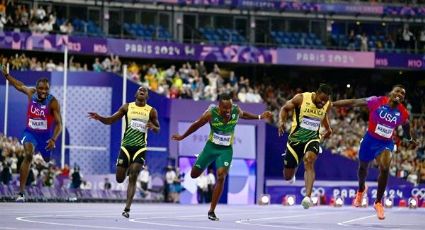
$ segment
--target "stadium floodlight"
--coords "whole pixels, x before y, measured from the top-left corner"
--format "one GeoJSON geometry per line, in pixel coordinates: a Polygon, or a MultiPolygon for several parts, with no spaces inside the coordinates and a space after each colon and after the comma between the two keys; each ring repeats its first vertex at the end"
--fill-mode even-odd
{"type": "Polygon", "coordinates": [[[384,200],[384,206],[387,208],[392,208],[394,203],[393,200],[393,198],[391,197],[386,197],[384,200]]]}
{"type": "Polygon", "coordinates": [[[296,202],[296,196],[294,195],[285,195],[284,199],[283,200],[283,205],[288,206],[293,206],[296,202]]]}
{"type": "Polygon", "coordinates": [[[258,203],[260,205],[269,205],[270,203],[270,195],[268,194],[262,194],[260,197],[260,199],[258,203]]]}
{"type": "Polygon", "coordinates": [[[418,199],[415,197],[411,197],[410,199],[409,197],[408,204],[410,209],[416,209],[418,204],[418,199]]]}
{"type": "Polygon", "coordinates": [[[335,199],[335,203],[334,206],[337,207],[342,207],[344,204],[344,198],[340,196],[338,196],[333,199],[335,199]]]}

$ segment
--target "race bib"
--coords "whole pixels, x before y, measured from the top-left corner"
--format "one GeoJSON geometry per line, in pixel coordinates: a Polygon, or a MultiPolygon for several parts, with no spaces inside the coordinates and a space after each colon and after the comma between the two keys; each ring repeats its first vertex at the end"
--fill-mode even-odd
{"type": "Polygon", "coordinates": [[[36,130],[47,130],[47,120],[41,120],[33,119],[29,119],[29,121],[28,126],[33,129],[36,130]]]}
{"type": "Polygon", "coordinates": [[[212,142],[218,145],[229,146],[231,143],[231,136],[229,135],[222,135],[214,133],[213,132],[213,137],[212,142]]]}
{"type": "Polygon", "coordinates": [[[146,127],[146,122],[139,120],[131,120],[130,123],[130,128],[134,129],[141,132],[145,133],[147,128],[146,127]]]}
{"type": "Polygon", "coordinates": [[[319,130],[321,121],[320,120],[312,119],[314,118],[303,117],[302,121],[300,125],[300,127],[313,131],[317,131],[319,130]]]}
{"type": "Polygon", "coordinates": [[[394,129],[380,124],[377,124],[375,131],[376,134],[385,138],[391,138],[392,134],[394,129]]]}

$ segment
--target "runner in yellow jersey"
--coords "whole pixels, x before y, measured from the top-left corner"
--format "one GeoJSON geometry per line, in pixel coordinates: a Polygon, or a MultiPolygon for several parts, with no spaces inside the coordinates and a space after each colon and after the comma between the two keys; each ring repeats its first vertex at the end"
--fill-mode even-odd
{"type": "Polygon", "coordinates": [[[127,199],[125,208],[122,214],[124,217],[129,218],[130,207],[135,193],[137,177],[145,162],[145,154],[147,147],[147,138],[148,130],[158,133],[160,129],[158,118],[158,114],[155,108],[152,107],[146,103],[148,96],[148,89],[142,85],[138,90],[135,96],[136,98],[135,102],[127,103],[121,106],[119,110],[110,117],[104,117],[93,112],[89,112],[89,117],[92,119],[98,120],[104,124],[110,125],[125,116],[126,128],[121,145],[121,150],[117,162],[116,179],[118,183],[122,183],[125,180],[128,169],[129,181],[127,191],[127,199]]]}
{"type": "Polygon", "coordinates": [[[311,206],[311,197],[312,189],[315,177],[314,164],[319,152],[320,135],[319,132],[321,124],[323,124],[327,132],[323,134],[323,138],[327,138],[331,135],[332,131],[329,124],[328,113],[331,107],[330,97],[331,89],[328,85],[321,84],[316,92],[308,92],[295,95],[291,100],[287,101],[280,111],[279,130],[280,137],[285,132],[285,125],[288,115],[292,110],[293,118],[291,130],[288,138],[286,151],[283,155],[284,167],[284,179],[291,182],[295,181],[295,173],[301,160],[304,161],[305,172],[304,176],[306,191],[306,195],[301,204],[306,209],[311,206]]]}

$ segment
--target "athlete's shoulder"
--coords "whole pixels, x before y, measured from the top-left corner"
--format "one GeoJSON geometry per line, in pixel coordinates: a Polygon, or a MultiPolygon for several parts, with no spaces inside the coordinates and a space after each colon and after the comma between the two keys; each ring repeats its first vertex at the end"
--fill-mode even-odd
{"type": "Polygon", "coordinates": [[[404,105],[400,103],[401,104],[398,104],[397,108],[400,112],[403,117],[407,119],[410,115],[410,114],[408,110],[405,106],[406,105],[404,105]]]}

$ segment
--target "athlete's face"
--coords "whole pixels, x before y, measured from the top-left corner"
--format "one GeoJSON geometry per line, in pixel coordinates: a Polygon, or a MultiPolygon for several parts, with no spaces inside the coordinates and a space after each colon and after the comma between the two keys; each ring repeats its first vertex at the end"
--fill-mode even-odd
{"type": "Polygon", "coordinates": [[[329,95],[328,95],[324,93],[320,92],[321,93],[316,93],[315,100],[314,98],[314,103],[316,106],[316,107],[320,109],[324,107],[325,105],[329,100],[329,95]]]}
{"type": "Polygon", "coordinates": [[[43,81],[39,82],[37,86],[36,85],[36,90],[38,97],[39,100],[43,100],[46,99],[49,92],[49,83],[45,82],[41,82],[43,81]]]}
{"type": "Polygon", "coordinates": [[[231,114],[232,105],[232,101],[230,100],[223,100],[219,102],[219,111],[220,115],[226,119],[229,119],[231,114]]]}
{"type": "Polygon", "coordinates": [[[146,87],[142,86],[140,87],[139,87],[137,91],[135,97],[136,95],[136,99],[141,100],[145,100],[148,96],[148,89],[146,87]]]}
{"type": "Polygon", "coordinates": [[[392,102],[399,103],[403,102],[405,98],[406,92],[404,88],[400,87],[394,87],[392,91],[390,93],[390,99],[392,102]]]}

